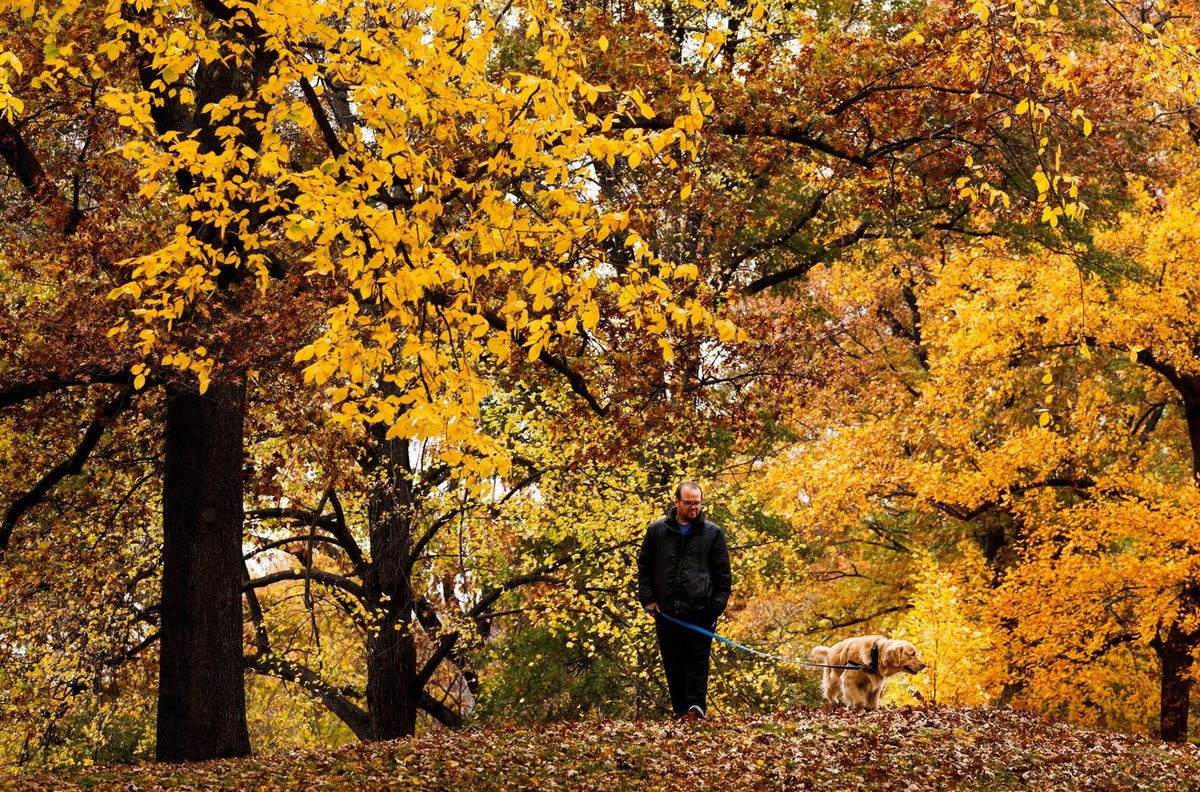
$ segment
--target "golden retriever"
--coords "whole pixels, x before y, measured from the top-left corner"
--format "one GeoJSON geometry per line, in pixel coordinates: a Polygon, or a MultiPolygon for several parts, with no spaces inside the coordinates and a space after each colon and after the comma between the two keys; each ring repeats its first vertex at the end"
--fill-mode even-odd
{"type": "Polygon", "coordinates": [[[907,641],[893,640],[877,635],[846,638],[830,647],[819,646],[812,649],[812,657],[819,663],[838,666],[853,664],[864,666],[863,670],[824,668],[823,687],[824,698],[831,703],[842,703],[854,709],[873,709],[877,707],[884,679],[901,672],[917,674],[927,666],[919,657],[913,644],[907,641]]]}

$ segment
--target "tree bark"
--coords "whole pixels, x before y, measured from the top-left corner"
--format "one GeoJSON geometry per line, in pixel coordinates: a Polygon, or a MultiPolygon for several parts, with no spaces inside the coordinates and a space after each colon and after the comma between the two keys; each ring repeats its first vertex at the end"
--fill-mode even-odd
{"type": "MultiPolygon", "coordinates": [[[[1160,695],[1160,737],[1165,741],[1182,742],[1188,739],[1190,692],[1192,685],[1191,673],[1195,651],[1200,644],[1200,630],[1183,631],[1177,622],[1171,626],[1155,647],[1161,661],[1160,695]]],[[[1193,486],[1200,486],[1200,377],[1180,374],[1171,368],[1167,376],[1182,397],[1193,462],[1193,486]]],[[[1189,613],[1200,607],[1200,587],[1190,582],[1180,594],[1182,615],[1189,613]]]]}
{"type": "Polygon", "coordinates": [[[378,618],[367,640],[367,701],[373,739],[384,740],[413,735],[414,731],[421,690],[415,688],[418,676],[416,643],[413,626],[414,597],[408,560],[414,514],[412,473],[407,440],[385,439],[386,426],[372,429],[372,439],[365,466],[372,482],[368,496],[371,561],[364,582],[367,598],[378,618]]]}
{"type": "MultiPolygon", "coordinates": [[[[1178,620],[1152,643],[1161,663],[1160,686],[1160,736],[1164,741],[1181,742],[1187,740],[1189,728],[1189,709],[1192,681],[1190,677],[1196,649],[1200,646],[1200,630],[1181,630],[1178,620]]],[[[1200,376],[1183,374],[1170,365],[1158,360],[1150,351],[1142,350],[1136,359],[1165,377],[1181,396],[1187,426],[1192,457],[1192,486],[1200,486],[1200,376]]],[[[1200,582],[1189,581],[1180,593],[1180,619],[1186,618],[1200,607],[1200,582]]]]}
{"type": "Polygon", "coordinates": [[[163,484],[163,549],[161,649],[157,722],[157,760],[175,762],[249,755],[250,745],[245,712],[242,595],[242,470],[245,383],[229,379],[213,382],[203,396],[195,388],[168,387],[163,484]]]}
{"type": "Polygon", "coordinates": [[[1197,635],[1193,632],[1184,632],[1174,624],[1156,647],[1161,663],[1160,694],[1160,735],[1162,740],[1172,742],[1185,742],[1188,736],[1189,705],[1192,683],[1190,672],[1193,662],[1192,653],[1197,641],[1197,635]]]}

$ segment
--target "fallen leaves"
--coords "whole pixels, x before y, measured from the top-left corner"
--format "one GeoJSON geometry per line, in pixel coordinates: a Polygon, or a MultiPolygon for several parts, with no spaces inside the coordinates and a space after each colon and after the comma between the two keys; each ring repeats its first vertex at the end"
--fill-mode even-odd
{"type": "Polygon", "coordinates": [[[610,789],[669,790],[721,789],[850,790],[903,789],[1175,790],[1200,789],[1200,749],[1191,745],[1174,745],[1129,735],[1080,729],[1007,708],[891,708],[857,715],[843,710],[803,710],[764,716],[713,717],[700,723],[578,721],[539,726],[439,731],[408,740],[355,745],[333,751],[302,751],[185,765],[152,765],[98,769],[68,777],[22,776],[14,780],[25,790],[94,788],[131,790],[268,789],[606,790],[610,789]]]}

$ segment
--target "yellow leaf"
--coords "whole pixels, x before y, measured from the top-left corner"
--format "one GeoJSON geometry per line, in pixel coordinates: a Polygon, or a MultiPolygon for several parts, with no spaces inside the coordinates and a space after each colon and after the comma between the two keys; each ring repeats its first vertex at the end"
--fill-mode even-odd
{"type": "Polygon", "coordinates": [[[602,52],[606,52],[608,48],[608,41],[606,36],[601,36],[598,41],[599,48],[602,52]]]}
{"type": "Polygon", "coordinates": [[[510,345],[508,337],[503,335],[494,335],[487,341],[487,349],[496,357],[499,362],[504,362],[508,357],[510,353],[510,345]]]}
{"type": "Polygon", "coordinates": [[[590,331],[594,330],[599,321],[600,316],[598,306],[594,303],[589,303],[584,308],[581,316],[584,329],[590,331]]]}
{"type": "Polygon", "coordinates": [[[1050,182],[1042,170],[1040,168],[1033,173],[1032,178],[1037,188],[1039,195],[1039,197],[1044,195],[1050,190],[1050,182]]]}

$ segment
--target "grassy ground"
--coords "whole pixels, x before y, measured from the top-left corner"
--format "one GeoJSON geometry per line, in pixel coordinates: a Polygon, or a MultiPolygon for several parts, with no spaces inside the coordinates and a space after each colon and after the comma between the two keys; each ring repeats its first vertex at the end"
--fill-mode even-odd
{"type": "Polygon", "coordinates": [[[348,747],[330,752],[305,751],[195,764],[96,768],[70,776],[23,776],[11,782],[18,789],[225,790],[291,789],[314,790],[400,789],[479,790],[770,790],[1200,790],[1200,748],[1105,732],[1082,730],[1006,709],[937,707],[925,709],[887,709],[857,715],[842,711],[805,710],[769,716],[715,717],[699,723],[580,721],[533,727],[517,726],[432,734],[415,739],[348,747]]]}

